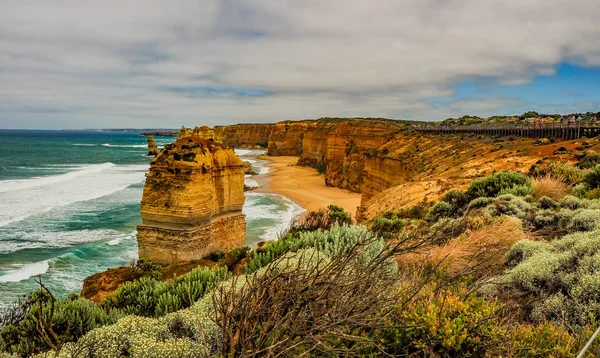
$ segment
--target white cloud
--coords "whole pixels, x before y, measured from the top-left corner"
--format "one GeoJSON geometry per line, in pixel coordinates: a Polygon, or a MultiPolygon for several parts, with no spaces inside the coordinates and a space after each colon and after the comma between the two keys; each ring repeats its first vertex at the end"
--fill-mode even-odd
{"type": "Polygon", "coordinates": [[[509,0],[501,2],[488,0],[327,0],[158,1],[86,1],[0,0],[0,127],[105,127],[109,126],[176,127],[183,123],[187,125],[271,121],[329,116],[379,116],[410,119],[436,120],[464,113],[491,113],[504,106],[522,105],[509,97],[458,101],[443,107],[432,105],[425,99],[452,95],[452,84],[481,76],[498,78],[501,83],[517,85],[529,82],[536,75],[552,75],[556,64],[566,59],[584,65],[600,65],[600,28],[596,24],[600,9],[595,0],[558,1],[536,0],[509,0]],[[217,93],[202,93],[202,87],[264,91],[270,95],[262,97],[239,96],[228,90],[217,93]]]}

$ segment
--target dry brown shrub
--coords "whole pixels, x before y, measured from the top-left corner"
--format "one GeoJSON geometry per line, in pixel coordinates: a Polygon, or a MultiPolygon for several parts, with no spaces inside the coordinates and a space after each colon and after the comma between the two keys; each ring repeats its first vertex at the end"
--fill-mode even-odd
{"type": "Polygon", "coordinates": [[[436,268],[446,273],[451,277],[458,277],[471,274],[477,277],[485,277],[498,274],[503,270],[504,256],[512,244],[519,240],[528,239],[529,235],[522,230],[520,219],[512,218],[507,218],[501,221],[497,221],[488,226],[483,227],[451,241],[443,245],[430,247],[429,249],[400,256],[397,261],[400,267],[412,272],[432,268],[436,268]]]}
{"type": "Polygon", "coordinates": [[[549,174],[544,175],[546,176],[542,176],[532,179],[532,184],[533,194],[535,198],[540,198],[544,196],[549,197],[554,200],[558,200],[566,196],[568,189],[568,185],[563,181],[549,174]]]}

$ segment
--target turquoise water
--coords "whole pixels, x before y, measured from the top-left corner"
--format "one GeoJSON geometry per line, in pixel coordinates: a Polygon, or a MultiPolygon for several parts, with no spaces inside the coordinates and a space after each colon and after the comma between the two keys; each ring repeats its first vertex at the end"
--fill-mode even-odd
{"type": "MultiPolygon", "coordinates": [[[[0,307],[12,304],[22,295],[36,288],[34,278],[41,275],[44,282],[60,297],[80,290],[85,277],[112,267],[124,265],[138,258],[134,231],[141,220],[139,211],[144,179],[150,160],[146,155],[146,138],[134,133],[47,131],[0,131],[0,307]]],[[[247,244],[252,245],[264,239],[274,239],[277,235],[299,211],[297,205],[280,196],[252,193],[247,193],[244,212],[247,216],[247,244]]],[[[238,150],[241,159],[252,161],[257,172],[266,172],[265,162],[257,159],[258,151],[238,150]]],[[[157,137],[159,147],[171,142],[175,138],[157,137]]],[[[246,177],[247,185],[256,185],[252,178],[246,177]]]]}

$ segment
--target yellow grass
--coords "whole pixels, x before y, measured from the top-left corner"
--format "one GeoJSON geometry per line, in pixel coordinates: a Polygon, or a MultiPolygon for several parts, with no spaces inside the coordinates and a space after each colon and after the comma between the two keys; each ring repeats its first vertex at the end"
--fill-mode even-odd
{"type": "Polygon", "coordinates": [[[398,259],[399,266],[410,271],[418,271],[422,269],[436,267],[452,276],[464,274],[491,275],[499,274],[504,268],[504,255],[514,242],[530,238],[522,229],[520,221],[514,218],[506,218],[455,239],[444,245],[434,247],[423,252],[404,255],[398,259]]]}
{"type": "Polygon", "coordinates": [[[532,179],[532,185],[533,193],[534,197],[539,198],[545,196],[549,197],[554,200],[558,200],[562,198],[567,195],[568,188],[567,184],[559,179],[556,178],[549,174],[548,175],[532,179]]]}

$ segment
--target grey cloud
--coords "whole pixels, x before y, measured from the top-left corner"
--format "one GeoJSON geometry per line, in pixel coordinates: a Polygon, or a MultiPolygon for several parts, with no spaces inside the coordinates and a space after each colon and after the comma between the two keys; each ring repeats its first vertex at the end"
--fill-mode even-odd
{"type": "Polygon", "coordinates": [[[22,1],[5,0],[0,3],[0,127],[20,126],[24,123],[40,127],[100,127],[113,123],[118,126],[170,126],[243,122],[262,122],[323,116],[379,116],[412,119],[435,120],[472,111],[482,114],[507,106],[526,106],[511,99],[492,99],[458,102],[442,108],[428,103],[427,98],[451,96],[453,83],[482,76],[496,78],[502,83],[517,85],[529,82],[537,74],[552,74],[557,63],[566,59],[588,66],[600,64],[600,28],[596,24],[600,9],[594,0],[558,1],[537,0],[521,1],[462,0],[294,1],[290,0],[124,1],[22,1]],[[256,98],[225,91],[217,96],[174,92],[168,88],[193,88],[208,87],[264,91],[270,95],[256,98]]]}

